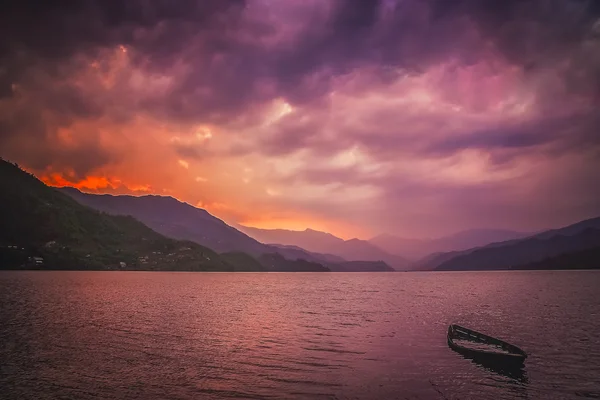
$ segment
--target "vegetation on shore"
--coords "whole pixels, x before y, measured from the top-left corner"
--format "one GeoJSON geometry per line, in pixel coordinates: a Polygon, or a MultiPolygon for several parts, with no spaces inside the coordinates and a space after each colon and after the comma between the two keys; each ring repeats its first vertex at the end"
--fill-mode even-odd
{"type": "Polygon", "coordinates": [[[23,269],[134,270],[234,271],[234,267],[212,250],[192,242],[171,239],[157,233],[132,217],[124,216],[114,216],[99,212],[80,204],[65,194],[47,186],[32,175],[22,170],[15,164],[0,160],[0,218],[2,225],[0,232],[0,269],[23,269]]]}

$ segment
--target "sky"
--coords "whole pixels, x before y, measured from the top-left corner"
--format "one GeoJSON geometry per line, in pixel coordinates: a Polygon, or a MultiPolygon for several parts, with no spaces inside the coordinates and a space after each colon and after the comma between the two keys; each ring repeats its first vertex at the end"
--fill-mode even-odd
{"type": "Polygon", "coordinates": [[[4,1],[0,6],[0,156],[22,166],[50,185],[74,186],[88,192],[168,195],[205,209],[229,223],[268,228],[325,230],[345,238],[366,238],[385,232],[408,238],[439,236],[474,227],[537,231],[600,215],[600,2],[592,0],[383,0],[379,1],[327,0],[45,0],[4,1]]]}

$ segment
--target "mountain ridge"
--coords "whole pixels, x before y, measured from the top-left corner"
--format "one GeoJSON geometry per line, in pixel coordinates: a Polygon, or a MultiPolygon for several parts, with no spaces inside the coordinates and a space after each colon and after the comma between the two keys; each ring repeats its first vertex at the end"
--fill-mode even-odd
{"type": "Polygon", "coordinates": [[[539,269],[541,262],[570,253],[577,253],[596,246],[600,246],[600,217],[595,217],[560,228],[552,229],[524,238],[503,242],[494,243],[460,252],[442,253],[427,260],[428,265],[420,266],[424,268],[442,270],[474,270],[497,269],[524,268],[535,264],[539,269]]]}
{"type": "Polygon", "coordinates": [[[22,170],[15,164],[0,159],[0,217],[4,224],[0,234],[0,267],[6,269],[67,269],[100,270],[112,269],[141,270],[234,271],[235,267],[222,259],[213,250],[189,241],[180,241],[168,238],[152,230],[132,217],[107,215],[80,204],[67,195],[46,185],[34,176],[22,170]]]}
{"type": "Polygon", "coordinates": [[[324,254],[330,254],[341,257],[348,261],[383,261],[396,270],[402,270],[407,268],[409,264],[408,260],[401,256],[388,253],[376,246],[364,240],[356,238],[345,240],[329,233],[311,229],[307,229],[300,231],[281,229],[264,229],[239,225],[240,229],[250,236],[264,243],[276,243],[287,246],[298,246],[312,252],[324,254]]]}
{"type": "MultiPolygon", "coordinates": [[[[323,265],[331,265],[338,271],[339,267],[332,265],[340,262],[346,262],[346,259],[335,259],[332,255],[324,253],[314,253],[299,247],[277,246],[262,243],[246,234],[227,224],[207,211],[169,196],[151,195],[136,196],[126,195],[96,194],[86,193],[74,188],[64,187],[58,189],[81,203],[101,211],[116,215],[132,215],[163,235],[179,239],[190,240],[213,249],[219,253],[231,253],[244,252],[259,260],[266,254],[280,254],[292,264],[296,261],[302,260],[323,265]]],[[[366,264],[361,264],[368,270],[380,270],[379,264],[374,264],[368,269],[366,264]]],[[[282,265],[283,261],[269,259],[273,265],[282,265]]],[[[309,267],[305,264],[299,265],[303,270],[309,267]]]]}

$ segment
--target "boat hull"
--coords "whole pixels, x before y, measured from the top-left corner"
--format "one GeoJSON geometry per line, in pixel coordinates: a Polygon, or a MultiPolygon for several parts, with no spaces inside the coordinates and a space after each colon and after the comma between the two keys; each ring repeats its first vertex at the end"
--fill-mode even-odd
{"type": "Polygon", "coordinates": [[[527,357],[526,353],[519,348],[508,343],[492,337],[457,325],[451,325],[448,330],[447,338],[449,347],[466,357],[484,363],[488,363],[510,367],[522,365],[527,357]],[[457,343],[458,339],[480,343],[501,348],[503,352],[496,351],[470,348],[457,343]]]}

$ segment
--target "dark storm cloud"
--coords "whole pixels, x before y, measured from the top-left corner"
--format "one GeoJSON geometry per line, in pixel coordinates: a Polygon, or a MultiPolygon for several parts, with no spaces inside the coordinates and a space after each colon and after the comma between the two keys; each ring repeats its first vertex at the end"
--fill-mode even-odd
{"type": "MultiPolygon", "coordinates": [[[[547,111],[549,117],[516,125],[504,124],[482,131],[458,133],[458,138],[452,136],[432,142],[434,138],[385,133],[394,129],[401,133],[403,129],[391,124],[362,131],[351,126],[331,142],[322,141],[317,127],[292,125],[284,126],[261,147],[270,154],[286,154],[317,143],[319,148],[337,151],[352,139],[365,145],[375,153],[392,157],[407,150],[421,151],[425,154],[448,155],[466,148],[477,148],[489,151],[494,159],[507,161],[541,146],[553,145],[553,151],[583,149],[600,144],[598,118],[588,114],[592,105],[600,100],[600,7],[593,1],[509,1],[432,0],[420,2],[344,2],[337,5],[327,22],[338,29],[323,29],[322,25],[311,26],[295,45],[293,52],[279,54],[273,75],[281,77],[281,89],[290,100],[301,103],[330,90],[331,78],[365,65],[391,65],[402,68],[406,74],[415,74],[438,62],[454,57],[467,64],[487,59],[489,51],[498,52],[507,62],[520,68],[527,79],[535,80],[542,74],[553,76],[553,80],[537,87],[537,106],[547,111]],[[302,79],[311,73],[325,68],[328,73],[319,80],[316,88],[302,85],[302,79]],[[574,110],[572,115],[554,117],[554,113],[580,100],[587,104],[580,110],[574,110]]],[[[373,80],[384,79],[383,72],[374,76],[373,80]]]]}
{"type": "Polygon", "coordinates": [[[586,43],[595,42],[596,53],[600,32],[598,23],[600,16],[600,2],[593,0],[514,0],[492,1],[464,0],[432,0],[433,8],[440,19],[458,15],[466,15],[476,24],[479,31],[487,38],[491,40],[498,49],[508,60],[521,66],[527,71],[532,72],[560,62],[569,61],[569,65],[564,74],[569,89],[595,96],[596,100],[600,100],[600,59],[587,56],[584,47],[586,43]]]}
{"type": "MultiPolygon", "coordinates": [[[[178,77],[172,95],[166,99],[152,99],[143,103],[155,111],[162,107],[166,115],[185,119],[205,114],[219,120],[249,104],[278,94],[297,102],[307,101],[328,91],[333,77],[365,64],[389,64],[417,71],[450,54],[462,54],[467,58],[480,51],[482,44],[469,36],[469,20],[508,57],[528,68],[563,57],[581,42],[600,13],[597,3],[588,1],[476,1],[472,0],[384,1],[330,1],[331,7],[316,11],[327,14],[309,25],[287,45],[271,47],[262,45],[260,39],[274,34],[274,28],[265,21],[244,19],[244,11],[251,2],[230,0],[226,1],[106,0],[51,0],[43,2],[27,0],[4,2],[0,9],[0,57],[3,65],[2,92],[6,94],[27,68],[44,68],[49,74],[60,73],[59,63],[79,53],[93,54],[100,49],[120,45],[131,46],[133,61],[149,69],[162,69],[181,58],[195,67],[178,77]],[[275,85],[275,93],[263,94],[260,88],[261,81],[269,81],[275,85]],[[309,85],[306,78],[320,71],[327,71],[309,85]]],[[[593,78],[592,71],[578,65],[579,70],[593,78]]]]}
{"type": "Polygon", "coordinates": [[[478,27],[483,34],[492,39],[504,54],[512,60],[521,62],[530,67],[535,67],[535,62],[563,55],[572,51],[586,36],[591,28],[600,16],[600,7],[598,1],[582,0],[514,0],[492,1],[462,0],[435,0],[431,2],[438,17],[442,19],[452,15],[466,14],[478,27]]]}
{"type": "Polygon", "coordinates": [[[223,28],[244,6],[244,1],[166,1],[74,0],[22,1],[0,2],[0,112],[0,140],[3,156],[17,158],[40,170],[51,165],[62,165],[74,169],[77,174],[85,174],[94,168],[115,160],[118,155],[98,140],[96,132],[79,132],[77,144],[63,147],[56,140],[57,128],[70,127],[75,120],[91,120],[107,116],[115,120],[133,118],[137,110],[134,102],[117,109],[112,104],[118,104],[122,93],[90,93],[89,87],[71,82],[90,62],[103,56],[103,51],[121,45],[134,47],[137,53],[133,60],[154,70],[169,65],[193,36],[205,31],[223,28]]]}
{"type": "Polygon", "coordinates": [[[555,170],[552,165],[544,164],[535,169],[533,174],[515,179],[496,182],[480,183],[476,185],[454,185],[442,182],[433,183],[414,180],[407,181],[401,177],[392,178],[387,185],[386,201],[395,207],[381,207],[381,214],[389,230],[393,232],[399,226],[422,226],[427,231],[434,231],[441,228],[451,232],[476,226],[526,230],[536,227],[543,230],[553,226],[562,226],[597,215],[600,208],[600,190],[596,184],[598,179],[597,164],[579,160],[574,165],[560,164],[561,168],[555,170]],[[406,207],[410,209],[409,213],[404,212],[406,207]]]}
{"type": "MultiPolygon", "coordinates": [[[[596,130],[600,125],[600,114],[586,114],[570,115],[566,117],[550,117],[546,119],[523,123],[513,126],[504,126],[491,128],[484,130],[477,130],[448,136],[429,144],[426,148],[420,150],[425,154],[433,154],[440,156],[451,154],[466,148],[488,150],[492,155],[496,151],[508,150],[512,151],[510,158],[529,153],[534,148],[545,146],[548,151],[567,150],[568,145],[575,145],[579,147],[600,147],[600,136],[596,130]]],[[[507,162],[507,158],[502,158],[507,162]]]]}
{"type": "MultiPolygon", "coordinates": [[[[56,140],[55,135],[46,129],[46,124],[40,120],[30,120],[23,124],[32,133],[13,135],[5,134],[4,128],[0,124],[0,156],[10,160],[24,160],[27,167],[37,171],[43,171],[51,166],[54,171],[68,171],[74,178],[81,179],[98,167],[118,160],[123,155],[105,147],[99,142],[97,132],[86,132],[85,139],[69,146],[65,146],[56,140]]],[[[14,129],[9,127],[12,133],[14,129]]]]}
{"type": "Polygon", "coordinates": [[[309,100],[328,91],[332,76],[346,72],[360,65],[381,61],[396,63],[413,62],[411,52],[420,52],[423,45],[431,50],[438,40],[430,35],[427,43],[403,48],[394,44],[401,34],[412,40],[422,33],[426,25],[409,24],[412,10],[380,29],[377,22],[381,19],[382,1],[361,2],[335,1],[329,14],[315,24],[309,24],[302,33],[289,44],[275,49],[262,46],[259,39],[272,33],[273,29],[260,21],[243,21],[244,1],[181,1],[174,3],[162,0],[140,1],[41,1],[3,2],[0,29],[0,58],[4,66],[0,84],[5,95],[11,93],[11,85],[18,82],[28,68],[43,68],[52,78],[68,73],[62,66],[72,56],[83,53],[92,58],[102,49],[119,45],[131,46],[133,61],[151,70],[167,68],[180,58],[193,65],[192,72],[183,73],[178,78],[171,96],[167,99],[152,99],[144,103],[154,111],[163,111],[168,116],[179,118],[193,118],[204,114],[218,121],[254,102],[265,99],[258,85],[264,80],[274,84],[276,93],[266,96],[283,95],[297,102],[309,100]],[[327,74],[309,84],[304,79],[321,70],[327,70],[327,74]]]}
{"type": "MultiPolygon", "coordinates": [[[[192,22],[196,24],[195,31],[204,29],[222,14],[244,5],[244,0],[182,0],[175,2],[163,0],[134,0],[125,2],[118,0],[49,0],[41,2],[34,0],[4,1],[0,7],[3,22],[1,30],[3,36],[1,46],[3,56],[22,50],[50,59],[63,58],[80,51],[89,51],[96,47],[110,46],[118,44],[144,44],[151,48],[152,40],[144,41],[140,33],[158,28],[162,31],[152,38],[160,45],[160,38],[175,39],[185,39],[187,35],[194,34],[185,23],[192,22]]],[[[169,49],[176,49],[183,44],[174,41],[169,43],[169,49]]]]}
{"type": "MultiPolygon", "coordinates": [[[[183,0],[175,2],[164,0],[50,0],[46,1],[22,0],[3,2],[0,9],[0,95],[8,101],[15,96],[14,85],[35,88],[37,106],[24,105],[32,114],[43,110],[53,113],[57,125],[68,125],[76,118],[94,119],[107,114],[116,119],[144,111],[163,119],[193,123],[197,121],[226,124],[261,103],[281,96],[294,105],[311,104],[330,91],[336,78],[361,67],[374,66],[372,79],[381,81],[397,78],[398,71],[390,79],[385,66],[413,75],[452,56],[467,64],[480,59],[490,43],[508,60],[530,72],[567,62],[568,66],[558,72],[567,86],[566,91],[594,98],[600,90],[600,69],[597,58],[587,57],[583,49],[586,42],[595,43],[599,38],[590,33],[600,14],[598,2],[581,0],[481,1],[477,0],[337,1],[317,3],[313,15],[297,34],[281,41],[269,42],[279,31],[267,18],[248,17],[252,1],[230,0],[183,0]],[[144,96],[113,108],[113,103],[124,96],[117,88],[93,98],[80,87],[69,83],[69,78],[90,61],[102,57],[102,51],[126,45],[132,65],[149,73],[171,73],[173,81],[167,94],[144,96]],[[170,71],[181,61],[188,67],[170,71]]],[[[462,137],[455,145],[468,147],[541,145],[553,135],[537,137],[515,133],[505,137],[498,133],[481,138],[475,134],[462,137]]],[[[263,143],[259,151],[284,154],[315,143],[327,149],[327,142],[315,139],[316,133],[304,135],[297,132],[302,127],[291,127],[292,131],[285,131],[273,136],[274,143],[263,143]]],[[[12,116],[5,116],[3,135],[22,134],[24,126],[12,116]]],[[[457,146],[442,142],[436,147],[451,150],[457,146]]],[[[25,134],[36,135],[34,126],[25,134]]],[[[309,128],[318,133],[319,126],[309,128]]],[[[39,138],[46,135],[38,129],[39,138]]],[[[551,98],[543,101],[561,101],[551,98]]]]}
{"type": "Polygon", "coordinates": [[[243,1],[233,0],[194,1],[188,0],[173,2],[161,0],[142,1],[98,0],[50,0],[46,1],[28,0],[2,2],[0,6],[0,58],[3,67],[0,79],[3,93],[9,93],[11,84],[18,82],[24,71],[33,68],[42,68],[51,75],[58,75],[62,70],[60,65],[73,56],[82,53],[94,56],[98,50],[119,45],[133,45],[148,57],[156,59],[158,55],[165,57],[176,54],[192,36],[209,27],[222,15],[243,5],[243,1]]]}

